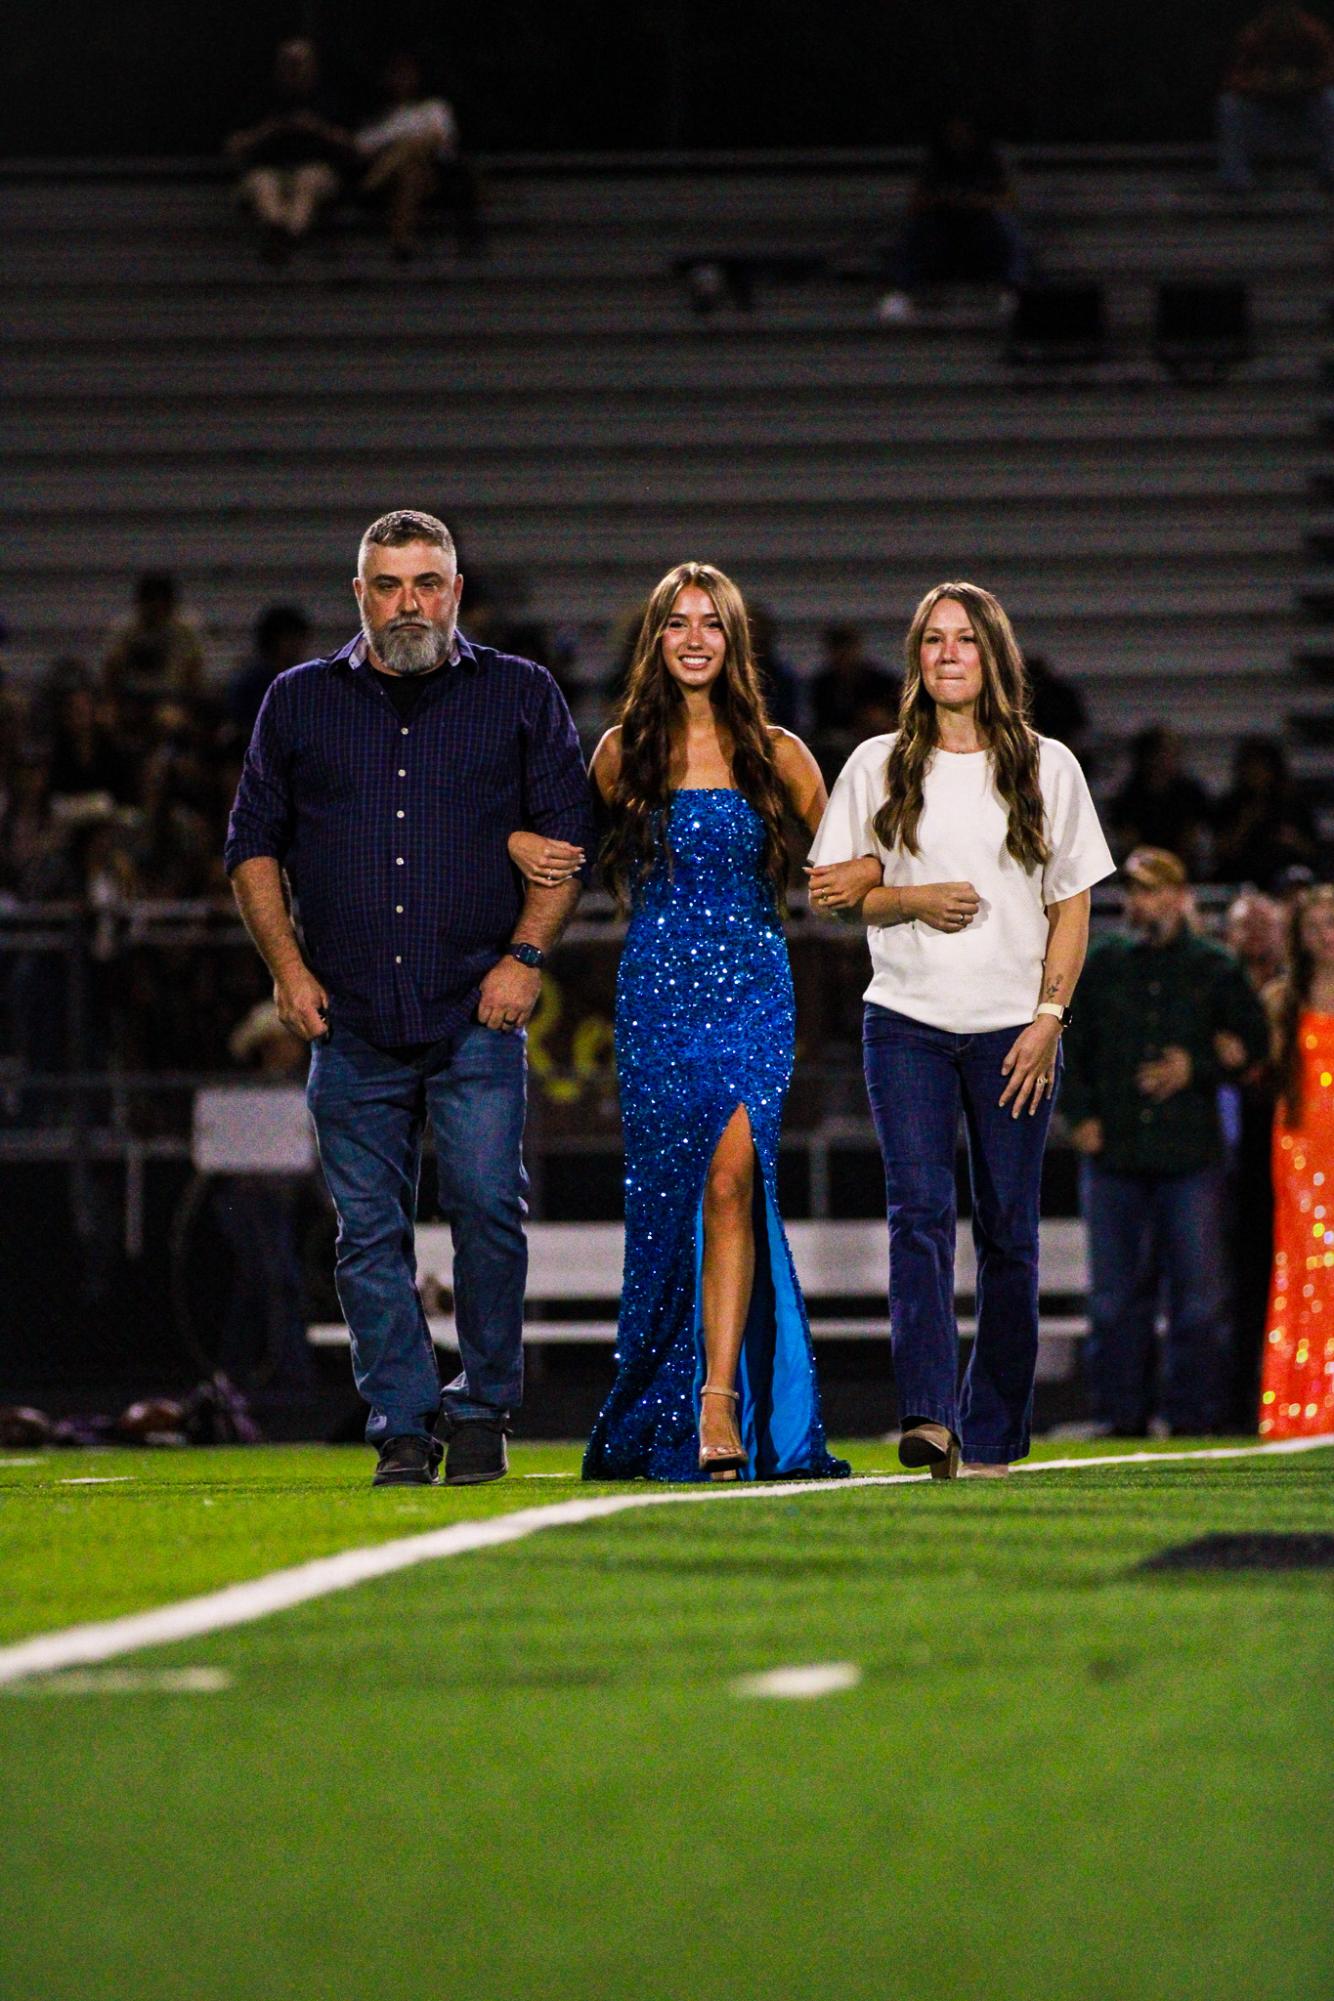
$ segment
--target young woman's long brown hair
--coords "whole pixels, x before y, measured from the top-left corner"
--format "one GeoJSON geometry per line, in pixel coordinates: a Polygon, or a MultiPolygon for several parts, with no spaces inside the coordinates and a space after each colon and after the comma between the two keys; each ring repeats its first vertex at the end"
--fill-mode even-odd
{"type": "Polygon", "coordinates": [[[1302,1112],[1302,1069],[1300,1039],[1300,1017],[1309,1004],[1316,960],[1303,937],[1303,922],[1306,912],[1319,902],[1334,899],[1334,884],[1316,884],[1302,891],[1294,902],[1289,922],[1287,970],[1278,987],[1273,1013],[1276,1075],[1280,1103],[1286,1125],[1299,1129],[1302,1112]]]}
{"type": "Polygon", "coordinates": [[[788,866],[783,829],[786,795],[775,761],[765,702],[756,670],[745,603],[736,585],[713,565],[687,561],[673,568],[656,586],[646,604],[616,720],[620,728],[620,767],[609,806],[610,826],[599,856],[605,879],[622,905],[658,864],[672,867],[666,820],[671,794],[672,731],[683,706],[684,694],[665,666],[660,644],[680,590],[694,585],[708,594],[718,615],[726,644],[724,664],[710,691],[724,748],[729,752],[733,782],[761,818],[765,829],[763,867],[773,883],[776,900],[782,907],[788,866]]]}
{"type": "Polygon", "coordinates": [[[1008,810],[1007,850],[1027,872],[1041,867],[1050,858],[1039,785],[1039,740],[1028,720],[1030,692],[1022,655],[1006,612],[992,593],[966,581],[939,583],[923,597],[914,614],[905,642],[906,672],[896,735],[886,766],[886,800],[874,819],[875,833],[887,849],[899,843],[915,856],[927,765],[940,740],[936,707],[924,684],[920,658],[922,638],[940,601],[958,602],[968,614],[977,641],[983,684],[977,707],[977,726],[991,757],[997,789],[1008,810]]]}

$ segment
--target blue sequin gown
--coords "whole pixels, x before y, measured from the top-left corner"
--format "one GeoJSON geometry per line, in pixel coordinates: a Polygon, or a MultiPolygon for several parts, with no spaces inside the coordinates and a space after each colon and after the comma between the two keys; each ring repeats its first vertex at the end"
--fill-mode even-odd
{"type": "Polygon", "coordinates": [[[781,1111],[794,1060],[794,998],[785,938],[763,866],[764,823],[735,789],[678,791],[670,804],[671,873],[660,866],[642,887],[629,926],[617,982],[615,1041],[626,1158],[626,1242],[614,1385],[594,1427],[582,1467],[586,1479],[698,1480],[699,1391],[705,1376],[700,1304],[703,1248],[702,1199],[707,1170],[722,1133],[739,1104],[748,1110],[759,1167],[756,1202],[756,1277],[738,1372],[740,1429],[751,1460],[745,1477],[838,1477],[850,1470],[826,1450],[807,1315],[775,1197],[781,1111]]]}

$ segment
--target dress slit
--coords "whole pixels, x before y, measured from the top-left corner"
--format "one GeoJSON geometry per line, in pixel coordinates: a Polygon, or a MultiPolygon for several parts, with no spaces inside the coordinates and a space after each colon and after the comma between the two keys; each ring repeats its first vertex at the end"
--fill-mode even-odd
{"type": "Polygon", "coordinates": [[[752,1197],[754,1274],[737,1369],[738,1425],[750,1461],[740,1479],[777,1478],[810,1471],[812,1447],[809,1396],[810,1335],[804,1306],[776,1200],[776,1164],[769,1170],[760,1151],[748,1104],[743,1096],[731,1105],[704,1155],[704,1175],[695,1204],[695,1239],[693,1321],[695,1353],[694,1403],[697,1417],[707,1366],[702,1307],[704,1249],[703,1186],[724,1132],[739,1108],[746,1111],[756,1169],[752,1197]]]}

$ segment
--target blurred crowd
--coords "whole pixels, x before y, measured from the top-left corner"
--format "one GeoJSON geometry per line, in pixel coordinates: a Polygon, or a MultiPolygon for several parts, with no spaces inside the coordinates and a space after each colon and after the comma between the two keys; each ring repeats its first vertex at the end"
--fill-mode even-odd
{"type": "MultiPolygon", "coordinates": [[[[299,604],[273,603],[256,619],[250,650],[225,679],[207,672],[199,630],[182,610],[176,579],[164,571],[140,576],[129,615],[96,662],[58,657],[35,688],[0,690],[0,896],[6,905],[77,903],[102,927],[109,962],[112,917],[132,906],[211,905],[230,918],[231,898],[221,865],[223,835],[244,752],[266,689],[277,675],[318,650],[310,618],[299,604]]],[[[1077,684],[1037,657],[1031,664],[1036,728],[1069,744],[1091,772],[1117,857],[1145,844],[1179,854],[1193,882],[1239,884],[1282,895],[1310,879],[1323,863],[1319,829],[1276,737],[1248,735],[1235,745],[1230,783],[1216,795],[1191,771],[1181,736],[1162,725],[1145,729],[1131,740],[1128,761],[1105,754],[1077,684]]],[[[809,741],[830,783],[856,743],[894,727],[901,683],[854,622],[833,623],[821,632],[817,656],[798,663],[789,655],[771,610],[754,607],[755,646],[774,718],[809,741]]],[[[183,948],[175,956],[145,955],[127,991],[121,971],[119,1047],[128,1039],[134,1067],[206,1068],[225,1051],[227,1033],[256,994],[254,965],[244,958],[244,984],[231,993],[205,953],[202,973],[183,948]]],[[[624,670],[623,657],[600,679],[580,668],[572,638],[508,617],[483,582],[465,602],[464,627],[472,638],[549,661],[589,744],[601,733],[624,670]]],[[[14,1036],[20,1052],[51,1040],[39,978],[25,1008],[41,1024],[14,1036]]],[[[5,991],[14,1006],[12,966],[5,991]]]]}
{"type": "MultiPolygon", "coordinates": [[[[1019,193],[1007,157],[979,113],[956,103],[930,138],[914,178],[897,232],[880,247],[877,266],[888,289],[879,302],[879,319],[890,324],[912,321],[924,294],[951,284],[994,288],[998,305],[1008,312],[1022,287],[1042,280],[1041,263],[1022,220],[1019,193]]],[[[1306,164],[1321,189],[1334,191],[1334,33],[1324,21],[1292,0],[1271,0],[1237,33],[1215,106],[1218,188],[1228,199],[1245,198],[1261,187],[1264,170],[1274,161],[1306,164]]]]}
{"type": "Polygon", "coordinates": [[[249,122],[226,138],[223,151],[236,176],[236,201],[256,230],[259,253],[269,264],[284,265],[312,232],[324,213],[343,201],[381,218],[392,259],[413,261],[433,220],[450,220],[460,254],[476,254],[484,245],[478,178],[462,150],[458,122],[451,102],[428,85],[421,57],[412,48],[390,46],[372,78],[349,94],[363,106],[360,118],[351,117],[326,84],[316,44],[304,37],[291,37],[277,47],[269,80],[256,93],[249,122]]]}

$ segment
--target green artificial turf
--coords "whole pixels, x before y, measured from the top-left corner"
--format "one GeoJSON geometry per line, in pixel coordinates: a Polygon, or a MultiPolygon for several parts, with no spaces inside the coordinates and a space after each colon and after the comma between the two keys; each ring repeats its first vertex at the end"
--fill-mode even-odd
{"type": "MultiPolygon", "coordinates": [[[[676,2001],[716,1989],[738,2001],[907,2001],[940,1993],[992,2001],[1305,2001],[1334,1987],[1326,1869],[1334,1775],[1328,1719],[1334,1644],[1330,1572],[1143,1575],[1144,1557],[1210,1532],[1334,1527],[1334,1452],[1137,1466],[650,1508],[413,1569],[208,1639],[142,1653],[117,1668],[219,1668],[232,1679],[220,1694],[60,1693],[60,1679],[0,1693],[6,1899],[22,1920],[0,1926],[0,1996],[15,2001],[283,2001],[466,1995],[480,2001],[676,2001]],[[779,1665],[835,1661],[859,1667],[859,1686],[814,1702],[739,1700],[735,1678],[779,1665]]],[[[519,1448],[512,1481],[482,1490],[373,1494],[367,1454],[311,1450],[65,1456],[0,1469],[5,1638],[158,1602],[343,1547],[596,1489],[518,1475],[575,1471],[572,1450],[519,1448]]],[[[860,1446],[857,1471],[895,1470],[887,1448],[860,1446]]]]}

